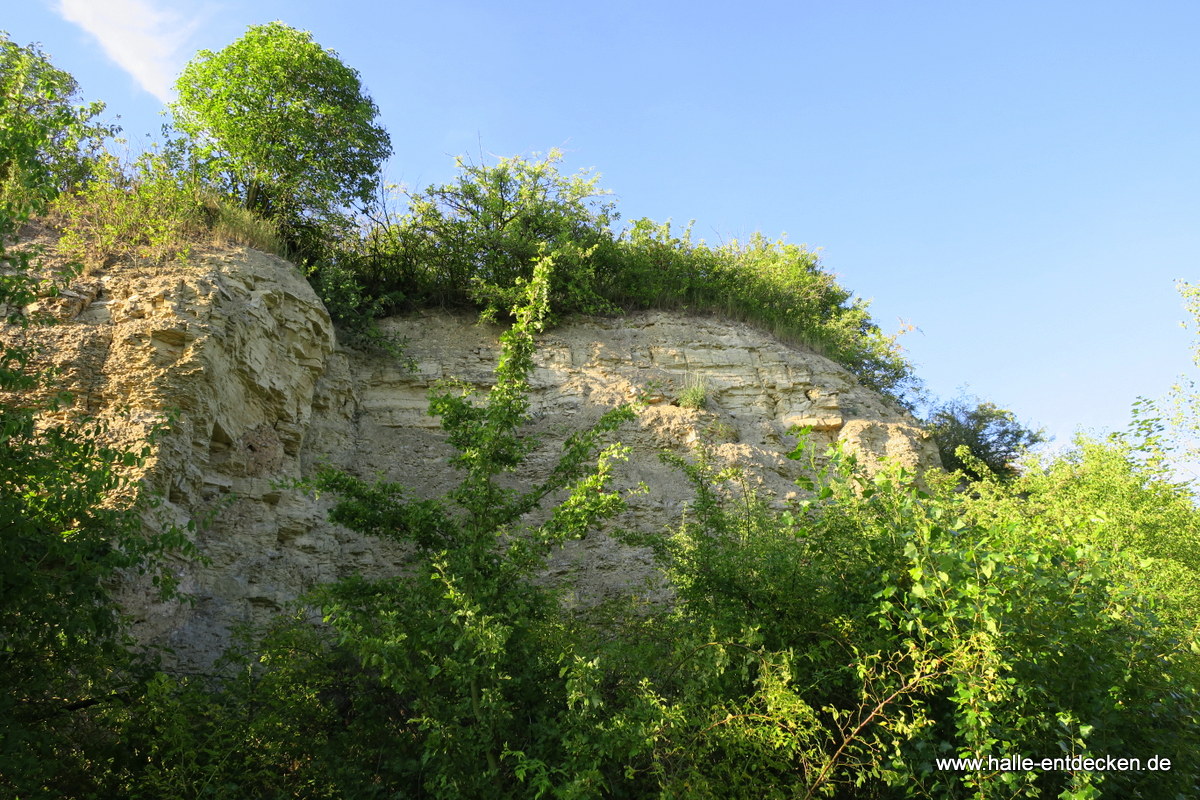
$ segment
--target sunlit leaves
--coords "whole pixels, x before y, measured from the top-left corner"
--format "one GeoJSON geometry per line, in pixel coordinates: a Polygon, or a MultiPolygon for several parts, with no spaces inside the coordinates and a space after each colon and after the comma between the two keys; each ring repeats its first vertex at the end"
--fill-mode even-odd
{"type": "MultiPolygon", "coordinates": [[[[95,153],[103,141],[120,129],[92,121],[104,110],[104,103],[78,104],[78,85],[71,75],[55,68],[37,45],[19,46],[0,31],[0,203],[3,207],[0,211],[6,221],[35,214],[59,191],[87,177],[90,170],[88,156],[95,153]]],[[[0,235],[8,236],[9,230],[0,230],[0,235]]]]}
{"type": "Polygon", "coordinates": [[[201,159],[248,208],[293,224],[308,216],[323,216],[352,203],[367,203],[378,184],[379,167],[391,151],[388,134],[374,122],[378,109],[364,92],[357,72],[343,64],[333,51],[323,49],[306,33],[277,22],[251,27],[242,38],[218,52],[199,51],[176,82],[180,98],[174,108],[179,128],[193,137],[201,159]]]}

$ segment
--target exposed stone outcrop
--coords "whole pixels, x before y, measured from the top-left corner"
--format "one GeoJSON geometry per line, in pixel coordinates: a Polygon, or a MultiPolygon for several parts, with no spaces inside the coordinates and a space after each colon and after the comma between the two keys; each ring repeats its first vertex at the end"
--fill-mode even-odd
{"type": "MultiPolygon", "coordinates": [[[[389,575],[402,567],[399,547],[360,536],[326,522],[327,500],[315,500],[287,486],[325,461],[367,477],[380,475],[409,484],[418,495],[438,495],[457,480],[446,461],[450,451],[435,419],[426,413],[428,388],[449,377],[486,389],[498,356],[498,327],[477,324],[470,317],[431,312],[384,321],[386,329],[407,340],[415,373],[392,359],[339,347],[326,310],[293,265],[251,250],[198,253],[189,264],[157,266],[120,265],[74,284],[67,294],[44,304],[67,323],[37,332],[45,359],[60,368],[62,387],[75,393],[77,411],[106,419],[116,441],[133,446],[168,410],[176,414],[169,430],[159,437],[143,477],[165,500],[157,513],[162,521],[198,521],[197,543],[210,564],[177,564],[193,604],[155,604],[136,591],[126,599],[144,636],[169,640],[183,662],[204,662],[220,651],[234,622],[264,620],[310,586],[354,573],[389,575]]],[[[655,456],[664,449],[682,453],[705,441],[718,459],[745,464],[752,483],[783,499],[793,495],[800,465],[784,457],[796,444],[792,426],[809,426],[820,441],[841,441],[873,462],[886,455],[918,468],[937,463],[936,449],[910,416],[858,384],[847,371],[823,357],[781,343],[749,326],[709,318],[651,311],[618,318],[569,321],[541,337],[532,384],[532,430],[543,442],[515,481],[544,476],[566,436],[617,404],[643,400],[637,420],[618,435],[634,452],[615,479],[622,489],[645,483],[651,491],[631,498],[631,511],[618,524],[650,530],[677,523],[690,495],[685,479],[655,456]],[[709,402],[703,411],[672,403],[688,385],[703,385],[709,402]]],[[[576,579],[581,603],[615,592],[639,591],[651,572],[648,555],[625,547],[601,533],[569,547],[555,560],[552,577],[576,579]]]]}

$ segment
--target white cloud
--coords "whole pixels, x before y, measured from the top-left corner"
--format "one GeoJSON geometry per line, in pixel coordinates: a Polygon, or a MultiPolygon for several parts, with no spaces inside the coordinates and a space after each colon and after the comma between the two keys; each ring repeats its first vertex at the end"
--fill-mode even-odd
{"type": "Polygon", "coordinates": [[[173,82],[189,57],[183,47],[199,25],[199,18],[186,19],[174,10],[158,7],[151,0],[59,0],[57,11],[67,21],[78,25],[97,39],[109,57],[136,80],[141,87],[164,103],[173,100],[173,82]]]}

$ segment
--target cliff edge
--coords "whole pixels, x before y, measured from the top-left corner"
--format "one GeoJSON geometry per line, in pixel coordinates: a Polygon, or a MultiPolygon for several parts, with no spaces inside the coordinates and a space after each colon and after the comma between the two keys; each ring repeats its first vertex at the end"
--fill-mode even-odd
{"type": "MultiPolygon", "coordinates": [[[[327,311],[294,265],[251,249],[197,252],[186,265],[122,263],[75,281],[61,296],[41,302],[62,324],[33,331],[43,368],[57,367],[59,388],[72,392],[75,403],[58,414],[93,416],[106,422],[115,443],[138,446],[167,414],[173,421],[157,439],[140,476],[163,500],[146,524],[197,522],[196,543],[209,562],[175,564],[191,602],[156,603],[136,585],[123,593],[140,637],[169,642],[181,663],[204,664],[219,654],[236,622],[262,623],[310,586],[353,574],[380,576],[400,570],[405,555],[397,546],[360,536],[325,520],[329,503],[287,487],[325,462],[367,478],[381,476],[408,484],[418,496],[438,495],[456,483],[443,433],[426,410],[429,387],[443,379],[456,379],[485,390],[498,358],[500,327],[478,324],[471,316],[432,312],[383,320],[384,329],[407,341],[415,372],[391,357],[340,346],[327,311]]],[[[792,427],[810,427],[818,445],[838,441],[871,464],[887,456],[917,470],[939,464],[936,447],[910,415],[859,384],[848,371],[822,356],[780,342],[748,325],[676,313],[646,312],[621,317],[568,320],[540,338],[531,391],[531,430],[542,442],[515,481],[544,474],[567,436],[619,403],[638,402],[638,419],[618,433],[633,452],[614,479],[619,489],[645,483],[650,492],[630,497],[630,511],[615,524],[652,531],[677,523],[692,494],[683,475],[656,457],[663,450],[684,453],[705,443],[719,462],[743,464],[751,482],[781,499],[796,495],[801,465],[783,456],[797,444],[792,427]],[[678,404],[687,388],[707,398],[703,410],[678,404]]],[[[598,532],[555,557],[551,579],[573,579],[577,603],[591,604],[615,593],[656,593],[650,556],[598,532]]]]}

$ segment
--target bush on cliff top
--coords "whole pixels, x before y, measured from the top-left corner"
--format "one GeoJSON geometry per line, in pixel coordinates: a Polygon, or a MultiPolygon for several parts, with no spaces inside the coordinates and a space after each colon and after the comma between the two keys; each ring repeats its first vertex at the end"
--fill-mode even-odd
{"type": "Polygon", "coordinates": [[[553,150],[543,159],[506,158],[489,167],[459,162],[459,180],[410,195],[407,213],[379,213],[363,222],[356,236],[341,236],[316,267],[317,275],[336,271],[343,283],[351,277],[360,297],[383,313],[430,306],[476,309],[491,317],[505,314],[530,278],[539,256],[550,255],[557,265],[549,295],[552,313],[609,313],[656,308],[711,313],[760,325],[781,338],[813,348],[848,367],[869,387],[901,398],[916,382],[893,336],[885,335],[870,317],[865,300],[857,299],[822,267],[816,254],[803,247],[754,235],[746,244],[734,241],[716,248],[691,240],[690,229],[677,236],[669,225],[641,218],[624,230],[616,230],[617,207],[597,185],[598,177],[585,171],[567,176],[556,168],[562,156],[553,150]]]}

